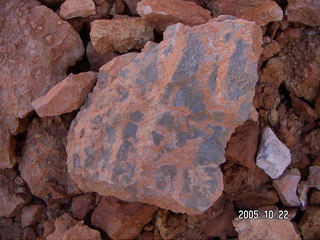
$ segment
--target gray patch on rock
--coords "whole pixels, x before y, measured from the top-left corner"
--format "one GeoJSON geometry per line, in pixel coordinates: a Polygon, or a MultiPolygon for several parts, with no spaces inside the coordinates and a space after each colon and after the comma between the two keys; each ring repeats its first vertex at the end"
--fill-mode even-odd
{"type": "Polygon", "coordinates": [[[143,113],[139,112],[141,111],[136,111],[131,113],[130,114],[130,120],[137,123],[141,121],[143,118],[143,113]]]}
{"type": "Polygon", "coordinates": [[[125,161],[127,160],[128,156],[128,155],[130,152],[134,152],[133,144],[129,141],[128,140],[124,140],[119,149],[117,153],[117,160],[118,162],[125,161]]]}
{"type": "Polygon", "coordinates": [[[156,183],[156,187],[160,190],[164,190],[169,183],[172,184],[173,184],[174,179],[177,174],[177,166],[173,165],[162,165],[161,168],[154,172],[154,178],[156,183]]]}
{"type": "Polygon", "coordinates": [[[131,138],[135,141],[137,140],[137,136],[136,135],[138,130],[138,126],[134,123],[130,121],[129,121],[126,126],[123,132],[123,138],[126,139],[131,138]]]}
{"type": "Polygon", "coordinates": [[[153,141],[156,146],[159,146],[160,145],[163,138],[163,136],[155,131],[152,131],[151,133],[152,135],[153,141]]]}
{"type": "Polygon", "coordinates": [[[160,125],[167,128],[168,132],[169,131],[172,129],[173,125],[174,118],[171,114],[170,112],[165,112],[167,113],[162,114],[160,119],[159,122],[160,125]]]}

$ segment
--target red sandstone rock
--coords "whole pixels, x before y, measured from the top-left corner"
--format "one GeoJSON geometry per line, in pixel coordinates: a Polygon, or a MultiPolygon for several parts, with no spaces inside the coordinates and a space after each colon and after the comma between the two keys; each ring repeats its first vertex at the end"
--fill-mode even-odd
{"type": "Polygon", "coordinates": [[[90,64],[91,68],[90,67],[91,71],[93,71],[98,72],[100,67],[107,63],[117,56],[119,56],[119,54],[113,51],[103,54],[98,53],[93,47],[91,42],[89,42],[86,49],[86,54],[90,64]]]}
{"type": "Polygon", "coordinates": [[[61,20],[53,11],[33,0],[4,0],[4,4],[0,9],[0,15],[5,17],[6,21],[4,21],[1,27],[0,41],[1,45],[0,51],[2,56],[0,59],[0,80],[2,101],[0,103],[0,115],[16,117],[23,117],[32,110],[31,102],[37,98],[43,95],[54,85],[65,78],[67,68],[81,58],[84,50],[80,37],[72,28],[69,24],[61,20]]]}
{"type": "Polygon", "coordinates": [[[127,52],[132,49],[142,49],[146,42],[153,39],[153,29],[144,19],[140,18],[121,18],[119,19],[105,20],[107,19],[93,21],[91,24],[90,38],[94,47],[99,53],[103,54],[112,51],[118,51],[122,53],[127,52]]]}
{"type": "Polygon", "coordinates": [[[310,205],[320,205],[320,190],[318,190],[314,189],[311,194],[310,197],[310,205]]]}
{"type": "Polygon", "coordinates": [[[309,149],[309,153],[314,156],[319,156],[320,154],[320,129],[318,128],[315,129],[311,131],[311,132],[304,136],[304,141],[309,149]]]}
{"type": "Polygon", "coordinates": [[[25,227],[23,230],[23,238],[21,239],[32,240],[36,240],[36,235],[34,230],[31,226],[29,227],[25,227]]]}
{"type": "Polygon", "coordinates": [[[61,5],[59,13],[62,19],[70,19],[78,17],[88,17],[88,16],[96,14],[95,5],[95,4],[93,0],[67,0],[61,5]]]}
{"type": "MultiPolygon", "coordinates": [[[[1,127],[0,130],[0,148],[1,152],[0,159],[0,169],[8,168],[12,168],[15,165],[16,161],[16,157],[14,152],[15,148],[15,141],[8,130],[1,127]]],[[[0,122],[1,124],[1,120],[0,122]]]]}
{"type": "Polygon", "coordinates": [[[131,14],[132,15],[136,16],[138,15],[137,10],[137,6],[138,2],[142,1],[140,0],[124,0],[129,9],[129,10],[131,14]]]}
{"type": "Polygon", "coordinates": [[[228,143],[225,154],[226,158],[231,161],[240,165],[250,168],[254,169],[256,167],[255,162],[255,155],[257,151],[259,138],[259,126],[258,122],[251,121],[247,121],[242,125],[236,128],[235,132],[232,135],[228,143]]]}
{"type": "Polygon", "coordinates": [[[292,94],[290,96],[293,110],[296,114],[296,115],[301,117],[304,121],[308,122],[312,122],[316,120],[317,116],[312,108],[305,102],[296,97],[292,94]]]}
{"type": "Polygon", "coordinates": [[[318,26],[320,26],[320,18],[319,14],[320,8],[320,2],[317,0],[288,0],[288,5],[286,11],[286,15],[288,16],[288,20],[292,22],[297,22],[305,24],[313,27],[318,26]]]}
{"type": "Polygon", "coordinates": [[[76,239],[95,240],[102,240],[101,236],[99,231],[92,229],[82,223],[77,223],[76,225],[68,229],[67,233],[66,231],[60,238],[57,239],[65,240],[69,240],[73,239],[78,240],[76,239]]]}
{"type": "Polygon", "coordinates": [[[115,8],[116,14],[124,14],[126,6],[125,2],[122,0],[115,0],[115,8]]]}
{"type": "Polygon", "coordinates": [[[56,219],[55,218],[54,225],[55,229],[54,230],[51,234],[46,237],[46,240],[54,240],[61,239],[62,235],[69,229],[76,224],[76,220],[73,219],[69,214],[65,213],[63,215],[56,219]]]}
{"type": "Polygon", "coordinates": [[[314,187],[318,189],[319,191],[320,189],[320,166],[310,166],[309,169],[309,176],[307,182],[308,186],[310,187],[314,187]]]}
{"type": "Polygon", "coordinates": [[[288,171],[284,174],[277,180],[273,180],[273,185],[277,191],[278,194],[284,206],[290,207],[299,206],[300,206],[300,202],[297,195],[297,189],[299,181],[300,181],[301,175],[298,169],[294,169],[289,171],[288,171]]]}
{"type": "Polygon", "coordinates": [[[238,236],[239,240],[244,240],[253,239],[258,240],[262,239],[275,240],[301,240],[300,236],[296,231],[293,224],[289,220],[271,219],[242,219],[236,218],[233,222],[237,232],[238,232],[238,236]]]}
{"type": "Polygon", "coordinates": [[[245,19],[251,21],[255,21],[258,25],[263,26],[269,23],[269,22],[278,21],[282,20],[283,16],[282,9],[278,6],[276,2],[271,0],[249,0],[251,1],[245,0],[216,0],[209,3],[209,8],[214,16],[223,15],[231,15],[236,17],[245,19]]]}
{"type": "Polygon", "coordinates": [[[299,228],[302,234],[304,240],[312,240],[319,239],[320,237],[320,207],[318,206],[309,206],[306,211],[303,215],[301,220],[299,224],[299,228]]]}
{"type": "Polygon", "coordinates": [[[315,109],[314,110],[317,115],[318,118],[320,118],[320,95],[319,95],[316,100],[315,105],[315,109]]]}
{"type": "Polygon", "coordinates": [[[71,112],[74,110],[79,109],[85,100],[88,94],[92,89],[95,83],[96,83],[97,75],[95,72],[85,72],[74,75],[72,74],[65,79],[54,86],[47,92],[47,94],[39,98],[32,102],[32,104],[37,113],[41,118],[46,117],[57,116],[62,114],[71,112]]]}
{"type": "MultiPolygon", "coordinates": [[[[67,149],[68,155],[68,171],[83,191],[95,191],[102,195],[113,195],[126,201],[137,201],[152,204],[178,212],[185,212],[189,214],[203,213],[223,193],[222,176],[219,165],[225,161],[224,154],[225,145],[235,127],[247,120],[251,107],[251,103],[257,78],[256,70],[258,58],[261,52],[261,32],[256,24],[245,20],[224,17],[209,21],[204,25],[192,27],[177,24],[168,28],[164,35],[164,39],[160,44],[151,46],[141,52],[131,63],[119,70],[119,74],[112,76],[101,67],[98,82],[87,102],[74,121],[69,132],[67,149]]],[[[118,57],[105,66],[109,66],[122,62],[118,57]]]]}
{"type": "Polygon", "coordinates": [[[94,208],[93,203],[93,195],[91,194],[86,194],[84,195],[78,196],[73,198],[72,204],[71,208],[73,217],[79,220],[84,220],[84,219],[89,212],[90,210],[94,208]]]}
{"type": "Polygon", "coordinates": [[[124,202],[113,197],[103,197],[91,216],[91,224],[103,230],[113,239],[135,239],[139,234],[143,228],[145,224],[152,220],[153,215],[158,208],[155,206],[139,203],[132,203],[124,202]]]}
{"type": "Polygon", "coordinates": [[[33,194],[45,200],[52,198],[52,186],[65,194],[67,193],[71,194],[79,191],[77,187],[73,185],[72,181],[68,176],[67,172],[65,147],[66,137],[70,121],[70,120],[60,117],[51,118],[39,119],[35,118],[30,125],[26,137],[26,142],[22,149],[22,159],[19,165],[19,168],[22,178],[27,182],[30,189],[33,194]]]}
{"type": "Polygon", "coordinates": [[[149,23],[153,25],[158,32],[164,32],[169,25],[172,25],[177,23],[181,23],[192,26],[203,24],[207,22],[212,18],[209,11],[202,8],[195,4],[196,3],[180,0],[164,0],[160,1],[154,0],[143,0],[138,3],[137,11],[141,17],[143,17],[149,23]]]}
{"type": "Polygon", "coordinates": [[[28,193],[24,187],[20,186],[14,182],[14,178],[15,179],[17,174],[16,174],[14,170],[0,170],[0,203],[1,201],[0,208],[0,217],[11,217],[17,215],[22,207],[29,202],[31,197],[28,193]]]}
{"type": "Polygon", "coordinates": [[[0,239],[3,240],[10,240],[23,239],[23,230],[20,225],[15,222],[13,222],[12,218],[0,218],[0,239]]]}
{"type": "Polygon", "coordinates": [[[263,46],[263,52],[261,56],[261,61],[263,62],[267,60],[268,60],[276,55],[281,51],[281,47],[279,43],[277,41],[273,41],[263,46]]]}
{"type": "Polygon", "coordinates": [[[22,208],[21,213],[21,223],[22,227],[25,227],[37,223],[40,219],[43,207],[40,205],[30,205],[22,208]]]}

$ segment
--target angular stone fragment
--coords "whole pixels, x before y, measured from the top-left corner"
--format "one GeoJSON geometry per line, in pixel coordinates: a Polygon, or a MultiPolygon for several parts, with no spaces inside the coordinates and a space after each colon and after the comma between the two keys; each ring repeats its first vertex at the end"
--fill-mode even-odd
{"type": "Polygon", "coordinates": [[[28,206],[25,206],[21,211],[21,223],[22,227],[24,227],[37,223],[40,219],[43,207],[40,205],[32,205],[28,206]]]}
{"type": "Polygon", "coordinates": [[[251,21],[255,21],[259,26],[263,26],[269,23],[269,22],[278,21],[282,20],[283,16],[283,12],[281,8],[277,4],[275,1],[271,0],[215,0],[209,2],[209,8],[214,16],[223,15],[231,15],[236,17],[245,19],[251,21]]]}
{"type": "Polygon", "coordinates": [[[289,220],[271,219],[242,219],[236,218],[233,222],[237,232],[238,232],[238,236],[239,240],[249,240],[247,239],[261,240],[265,239],[272,240],[301,240],[300,236],[296,231],[293,224],[289,220]]]}
{"type": "Polygon", "coordinates": [[[63,21],[51,10],[34,0],[4,0],[0,9],[0,15],[4,17],[5,21],[0,21],[1,30],[0,37],[0,90],[2,99],[0,102],[0,115],[18,117],[23,117],[32,110],[31,102],[37,98],[43,95],[53,86],[60,81],[64,79],[67,68],[81,58],[84,51],[83,45],[78,33],[75,32],[69,24],[63,21]]]}
{"type": "Polygon", "coordinates": [[[299,224],[299,228],[302,234],[304,240],[311,240],[320,239],[320,207],[318,206],[309,206],[303,215],[301,220],[299,224]]]}
{"type": "Polygon", "coordinates": [[[74,120],[69,132],[67,149],[68,155],[68,171],[83,191],[94,191],[106,196],[111,195],[127,201],[137,201],[156,205],[177,212],[192,214],[203,213],[221,194],[223,189],[222,176],[219,165],[225,161],[224,152],[227,141],[236,126],[247,120],[251,107],[257,76],[256,68],[261,49],[261,31],[255,23],[228,17],[224,17],[209,21],[205,25],[191,27],[178,24],[169,27],[164,35],[164,40],[159,44],[150,44],[126,66],[120,68],[121,58],[116,58],[101,68],[97,84],[89,98],[74,120]],[[113,65],[118,70],[112,70],[113,65]]]}
{"type": "Polygon", "coordinates": [[[305,24],[313,27],[318,26],[320,26],[320,14],[319,16],[320,8],[320,2],[317,0],[288,0],[288,5],[286,9],[286,15],[288,16],[288,20],[292,22],[297,22],[305,24]]]}
{"type": "Polygon", "coordinates": [[[31,197],[28,193],[24,187],[20,186],[14,182],[15,176],[16,178],[16,174],[13,170],[9,169],[11,170],[0,170],[0,203],[1,201],[0,208],[0,217],[11,217],[16,215],[20,210],[23,206],[29,202],[31,197]]]}
{"type": "Polygon", "coordinates": [[[318,189],[319,191],[320,189],[320,166],[310,166],[309,169],[309,174],[308,178],[307,183],[309,187],[314,187],[318,189]]]}
{"type": "Polygon", "coordinates": [[[153,28],[142,18],[135,17],[133,18],[124,18],[108,20],[106,19],[93,21],[91,24],[90,38],[93,46],[99,53],[103,54],[112,51],[118,51],[122,53],[127,52],[132,49],[142,49],[146,42],[153,39],[153,28]]]}
{"type": "Polygon", "coordinates": [[[146,19],[146,21],[154,26],[156,30],[160,32],[164,32],[168,26],[178,23],[182,23],[191,26],[203,24],[207,22],[211,19],[210,11],[204,9],[192,2],[185,1],[181,0],[164,0],[160,1],[154,0],[143,0],[138,3],[137,7],[137,11],[142,18],[146,19]]]}
{"type": "Polygon", "coordinates": [[[66,137],[70,121],[64,117],[51,118],[39,119],[35,118],[30,125],[27,132],[25,144],[22,149],[22,159],[19,165],[19,168],[22,178],[27,182],[30,189],[33,194],[45,200],[52,198],[55,191],[61,192],[63,195],[75,193],[79,191],[67,174],[66,157],[65,147],[66,137]]]}
{"type": "Polygon", "coordinates": [[[11,168],[15,165],[16,161],[16,157],[14,152],[15,148],[15,141],[13,137],[11,136],[10,131],[4,128],[0,127],[0,148],[1,152],[0,159],[0,169],[9,168],[11,168]]]}
{"type": "Polygon", "coordinates": [[[273,185],[277,191],[278,194],[284,206],[290,207],[299,206],[300,206],[300,202],[297,195],[297,189],[299,181],[300,181],[301,175],[298,169],[294,169],[287,172],[277,180],[273,180],[273,185]]]}
{"type": "Polygon", "coordinates": [[[137,6],[138,2],[142,1],[140,0],[124,0],[124,1],[128,7],[131,14],[134,15],[138,15],[136,8],[137,10],[137,6]]]}
{"type": "Polygon", "coordinates": [[[296,97],[292,94],[290,95],[292,106],[292,108],[297,116],[298,116],[302,117],[300,118],[307,122],[312,122],[316,120],[317,118],[317,116],[313,109],[305,102],[296,97]]]}
{"type": "Polygon", "coordinates": [[[46,117],[57,116],[62,114],[71,112],[81,107],[86,98],[88,94],[92,89],[96,81],[97,77],[97,73],[93,72],[84,72],[75,75],[71,74],[65,79],[54,86],[47,92],[47,94],[39,98],[32,102],[32,104],[37,113],[41,118],[46,117]]]}
{"type": "Polygon", "coordinates": [[[24,239],[23,238],[23,230],[20,224],[13,222],[12,218],[0,218],[0,239],[3,240],[24,239]]]}
{"type": "Polygon", "coordinates": [[[67,0],[61,5],[59,13],[63,20],[64,19],[70,19],[78,17],[88,17],[88,16],[96,14],[95,4],[93,0],[67,0]]]}
{"type": "Polygon", "coordinates": [[[258,152],[256,163],[257,166],[262,169],[273,179],[279,178],[289,165],[291,161],[291,157],[290,150],[286,146],[286,145],[282,143],[269,127],[264,130],[258,152]]]}
{"type": "Polygon", "coordinates": [[[133,239],[137,238],[142,229],[148,222],[152,220],[153,215],[159,207],[140,203],[132,203],[124,202],[113,197],[103,197],[97,207],[94,211],[91,217],[91,221],[92,225],[99,228],[103,230],[113,239],[133,239]]]}
{"type": "Polygon", "coordinates": [[[89,212],[90,210],[94,208],[93,203],[93,198],[92,194],[84,194],[86,195],[81,195],[74,198],[73,199],[71,208],[73,217],[79,220],[84,220],[84,219],[89,212]]]}

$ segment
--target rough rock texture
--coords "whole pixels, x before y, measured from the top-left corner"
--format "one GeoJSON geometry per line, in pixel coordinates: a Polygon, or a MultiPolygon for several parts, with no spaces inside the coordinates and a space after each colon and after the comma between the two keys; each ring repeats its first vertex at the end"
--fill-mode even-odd
{"type": "Polygon", "coordinates": [[[73,199],[71,209],[73,217],[79,220],[83,220],[89,212],[90,210],[94,208],[93,203],[93,195],[91,194],[84,194],[86,195],[81,195],[74,198],[73,199]]]}
{"type": "Polygon", "coordinates": [[[65,0],[42,0],[38,1],[50,7],[56,7],[62,4],[65,0]]]}
{"type": "Polygon", "coordinates": [[[256,167],[255,162],[255,155],[257,151],[259,138],[259,123],[249,120],[242,125],[236,128],[235,132],[232,135],[228,143],[225,154],[226,158],[231,161],[246,167],[254,169],[256,167]]]}
{"type": "Polygon", "coordinates": [[[289,165],[291,161],[291,157],[290,150],[286,146],[286,145],[282,143],[269,127],[263,131],[263,133],[258,153],[256,163],[258,167],[262,169],[273,179],[279,178],[289,165]]]}
{"type": "MultiPolygon", "coordinates": [[[[11,135],[10,131],[6,129],[1,127],[0,130],[0,149],[1,153],[0,158],[0,169],[8,168],[12,168],[15,164],[16,162],[16,158],[14,153],[15,145],[15,141],[13,137],[11,135]]],[[[5,125],[0,125],[3,126],[7,126],[5,125]]],[[[1,124],[1,120],[0,122],[1,124]]]]}
{"type": "Polygon", "coordinates": [[[62,114],[71,112],[81,107],[86,98],[88,94],[92,89],[96,82],[97,77],[97,73],[93,72],[85,72],[74,75],[72,74],[54,86],[43,96],[39,98],[32,102],[32,105],[40,117],[46,117],[57,116],[62,114]]]}
{"type": "Polygon", "coordinates": [[[123,53],[127,52],[132,49],[142,49],[146,42],[153,39],[153,29],[145,20],[141,18],[136,17],[134,18],[122,18],[109,20],[105,19],[101,20],[96,20],[91,23],[90,39],[91,39],[93,47],[100,53],[103,54],[112,51],[118,51],[123,53]]]}
{"type": "Polygon", "coordinates": [[[303,120],[307,122],[312,122],[316,120],[317,118],[317,116],[313,109],[304,101],[296,97],[292,94],[290,95],[292,106],[292,108],[296,115],[300,117],[303,120]]]}
{"type": "Polygon", "coordinates": [[[12,218],[0,218],[0,236],[1,240],[8,240],[19,239],[23,239],[23,230],[19,224],[15,222],[13,222],[12,218]]]}
{"type": "Polygon", "coordinates": [[[22,208],[21,213],[21,223],[22,227],[24,227],[37,223],[40,219],[43,208],[41,205],[30,205],[22,208]]]}
{"type": "Polygon", "coordinates": [[[152,220],[154,214],[159,207],[140,203],[132,203],[124,202],[116,198],[112,197],[103,197],[91,216],[91,221],[92,225],[99,228],[104,230],[112,239],[133,239],[137,238],[145,224],[152,220]]]}
{"type": "Polygon", "coordinates": [[[309,206],[306,211],[303,215],[301,220],[299,224],[299,228],[302,234],[304,240],[311,240],[320,239],[320,207],[318,206],[309,206]]]}
{"type": "Polygon", "coordinates": [[[1,201],[0,208],[0,217],[11,217],[16,215],[20,211],[23,206],[29,202],[31,197],[23,186],[20,186],[14,181],[17,176],[17,174],[12,170],[0,170],[0,203],[1,201]]]}
{"type": "Polygon", "coordinates": [[[134,15],[138,15],[136,8],[137,10],[137,6],[138,2],[142,1],[140,0],[124,0],[124,1],[128,7],[131,14],[134,15]]]}
{"type": "Polygon", "coordinates": [[[94,48],[92,44],[92,42],[89,42],[86,49],[86,55],[90,64],[90,70],[93,71],[98,72],[100,67],[112,60],[114,58],[120,55],[118,53],[114,51],[108,52],[104,54],[101,54],[97,52],[94,48]]]}
{"type": "Polygon", "coordinates": [[[19,165],[19,168],[22,178],[27,182],[30,189],[33,194],[45,200],[55,197],[56,192],[62,195],[71,194],[78,191],[77,187],[73,185],[73,181],[69,178],[67,173],[65,145],[70,120],[65,117],[53,117],[55,118],[34,119],[28,129],[26,137],[26,142],[22,149],[22,160],[19,165]]]}
{"type": "Polygon", "coordinates": [[[300,206],[300,202],[297,195],[297,189],[299,181],[300,181],[301,175],[298,169],[294,169],[289,171],[284,174],[277,180],[273,180],[273,185],[277,191],[278,194],[284,206],[290,207],[299,206],[300,206]]]}
{"type": "Polygon", "coordinates": [[[307,182],[308,186],[310,187],[314,187],[318,189],[319,191],[320,189],[320,166],[312,166],[310,167],[309,168],[309,176],[307,182]]]}
{"type": "Polygon", "coordinates": [[[286,14],[288,17],[289,21],[302,23],[311,26],[320,26],[320,18],[319,14],[320,10],[320,2],[317,0],[288,0],[288,5],[286,10],[286,14]]]}
{"type": "Polygon", "coordinates": [[[0,102],[0,115],[16,117],[22,117],[32,110],[31,102],[37,98],[43,95],[54,85],[58,82],[64,79],[67,68],[81,58],[84,50],[80,37],[72,28],[69,24],[61,20],[53,11],[33,0],[3,0],[4,5],[0,9],[0,15],[5,17],[3,21],[0,21],[1,30],[0,35],[0,53],[2,57],[0,57],[0,91],[2,98],[0,102]],[[18,13],[19,18],[15,18],[18,13]]]}
{"type": "Polygon", "coordinates": [[[238,232],[238,236],[239,240],[246,240],[251,239],[258,240],[262,240],[266,239],[271,240],[301,240],[300,236],[297,233],[295,229],[293,224],[288,220],[270,219],[242,219],[236,218],[233,222],[237,232],[238,232]]]}
{"type": "Polygon", "coordinates": [[[214,16],[223,15],[231,15],[236,17],[245,19],[251,21],[255,21],[258,25],[263,26],[269,23],[269,22],[278,21],[282,20],[283,16],[283,12],[281,8],[277,4],[275,1],[271,0],[215,0],[209,2],[209,8],[214,16]]]}
{"type": "Polygon", "coordinates": [[[96,14],[95,4],[93,0],[67,0],[61,5],[59,13],[62,19],[70,19],[78,17],[88,17],[88,16],[96,14]]]}
{"type": "Polygon", "coordinates": [[[314,189],[311,194],[310,197],[310,205],[320,205],[320,191],[315,189],[314,189]]]}
{"type": "Polygon", "coordinates": [[[177,23],[181,23],[192,26],[197,25],[203,24],[207,22],[212,18],[209,11],[202,8],[195,4],[196,3],[180,0],[164,0],[160,1],[154,0],[143,0],[138,3],[137,10],[140,16],[147,20],[151,24],[155,27],[156,30],[160,32],[164,32],[168,26],[177,23]]]}
{"type": "MultiPolygon", "coordinates": [[[[161,44],[150,44],[129,64],[121,69],[117,77],[111,77],[109,72],[100,71],[98,82],[87,102],[78,114],[69,132],[67,149],[68,155],[68,171],[83,191],[95,191],[102,195],[113,195],[123,200],[149,203],[178,212],[193,214],[204,212],[222,194],[222,175],[218,165],[225,161],[224,154],[225,145],[235,127],[248,119],[257,78],[256,70],[258,57],[261,53],[261,32],[256,24],[245,20],[228,17],[222,17],[210,21],[204,25],[191,27],[177,24],[168,28],[161,44]]],[[[122,61],[116,58],[105,66],[122,61]]]]}

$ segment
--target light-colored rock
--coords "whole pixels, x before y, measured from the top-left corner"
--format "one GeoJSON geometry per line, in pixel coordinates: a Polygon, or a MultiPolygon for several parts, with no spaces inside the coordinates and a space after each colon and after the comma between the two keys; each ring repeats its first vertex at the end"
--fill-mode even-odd
{"type": "Polygon", "coordinates": [[[79,109],[85,100],[88,94],[92,89],[96,81],[97,77],[97,73],[93,72],[83,72],[75,75],[71,74],[65,79],[54,86],[47,92],[47,94],[39,98],[32,102],[32,104],[37,113],[41,118],[46,117],[57,116],[62,114],[71,112],[74,110],[79,109]]]}
{"type": "Polygon", "coordinates": [[[19,165],[21,176],[27,183],[32,193],[32,194],[45,200],[57,198],[67,197],[67,194],[79,193],[79,190],[67,173],[65,145],[67,133],[69,126],[71,120],[66,117],[55,117],[51,118],[39,119],[35,118],[30,125],[27,132],[25,144],[22,149],[22,159],[19,165]]]}
{"type": "Polygon", "coordinates": [[[303,215],[299,224],[299,228],[302,234],[304,240],[311,240],[320,239],[320,207],[318,206],[309,206],[303,215]]]}
{"type": "Polygon", "coordinates": [[[319,191],[320,189],[320,166],[310,166],[309,169],[309,174],[308,178],[307,183],[309,187],[314,187],[318,189],[319,191]]]}
{"type": "Polygon", "coordinates": [[[299,184],[298,188],[298,192],[299,202],[300,200],[302,210],[305,210],[308,204],[308,193],[310,188],[306,182],[307,181],[301,181],[299,184]]]}
{"type": "Polygon", "coordinates": [[[158,32],[164,32],[168,26],[178,23],[184,23],[182,24],[193,26],[203,24],[207,22],[212,18],[209,11],[200,7],[193,2],[186,1],[180,0],[164,0],[160,1],[154,0],[143,0],[138,3],[137,7],[137,11],[139,15],[145,19],[149,23],[153,25],[158,32]]]}
{"type": "Polygon", "coordinates": [[[43,208],[43,206],[39,205],[30,205],[22,208],[21,213],[21,223],[22,227],[25,227],[37,223],[40,219],[43,208]]]}
{"type": "Polygon", "coordinates": [[[100,69],[98,82],[88,100],[78,114],[69,131],[67,150],[68,154],[68,171],[83,191],[93,191],[105,196],[112,195],[126,201],[137,201],[156,205],[173,211],[191,214],[201,213],[208,209],[221,194],[223,189],[222,175],[219,165],[225,161],[224,150],[227,142],[235,127],[248,119],[257,78],[256,66],[261,50],[261,31],[255,23],[240,19],[223,17],[211,21],[203,25],[191,27],[180,24],[170,26],[165,33],[163,41],[159,44],[150,44],[127,65],[117,69],[121,72],[112,72],[112,65],[118,66],[126,55],[114,59],[100,69]]]}
{"type": "Polygon", "coordinates": [[[143,228],[148,222],[152,220],[154,214],[159,207],[140,203],[134,203],[124,202],[120,200],[113,197],[103,197],[91,216],[91,224],[94,226],[104,230],[112,239],[136,239],[143,228]]]}
{"type": "Polygon", "coordinates": [[[318,26],[320,26],[320,17],[319,13],[320,9],[320,2],[317,0],[288,0],[288,5],[286,9],[286,15],[288,16],[288,20],[292,22],[297,22],[305,24],[313,27],[318,26]]]}
{"type": "Polygon", "coordinates": [[[14,182],[14,178],[15,179],[17,174],[12,170],[1,170],[0,168],[0,203],[1,201],[0,208],[0,217],[11,217],[17,215],[23,206],[29,202],[31,198],[27,191],[24,187],[20,186],[14,182]]]}
{"type": "Polygon", "coordinates": [[[241,219],[237,218],[232,222],[238,232],[238,236],[239,240],[266,240],[264,239],[273,240],[301,240],[300,236],[296,231],[293,224],[289,220],[275,219],[241,219]]]}
{"type": "Polygon", "coordinates": [[[59,13],[62,19],[70,19],[78,17],[87,17],[96,14],[95,4],[93,0],[67,0],[61,5],[59,13]]]}
{"type": "Polygon", "coordinates": [[[273,185],[277,191],[278,194],[284,206],[290,207],[299,206],[301,204],[298,198],[297,193],[298,184],[301,178],[301,175],[298,169],[292,169],[283,174],[279,179],[275,180],[273,180],[273,185]]]}
{"type": "Polygon", "coordinates": [[[257,157],[256,164],[259,168],[263,169],[272,179],[276,179],[280,177],[289,165],[291,161],[291,157],[290,150],[286,146],[286,145],[282,143],[269,127],[264,129],[257,157]]]}
{"type": "Polygon", "coordinates": [[[136,49],[142,49],[146,42],[154,39],[153,33],[153,29],[144,19],[137,17],[133,17],[131,18],[121,18],[109,20],[105,19],[101,20],[96,20],[91,23],[90,39],[91,39],[93,47],[100,53],[103,54],[112,51],[118,51],[122,53],[128,52],[129,50],[136,49]]]}
{"type": "Polygon", "coordinates": [[[258,25],[263,26],[269,23],[269,22],[278,21],[282,20],[283,16],[283,10],[279,7],[275,1],[271,0],[217,0],[213,1],[210,1],[208,6],[214,16],[225,15],[231,15],[236,17],[245,19],[251,21],[255,21],[258,25]]]}

